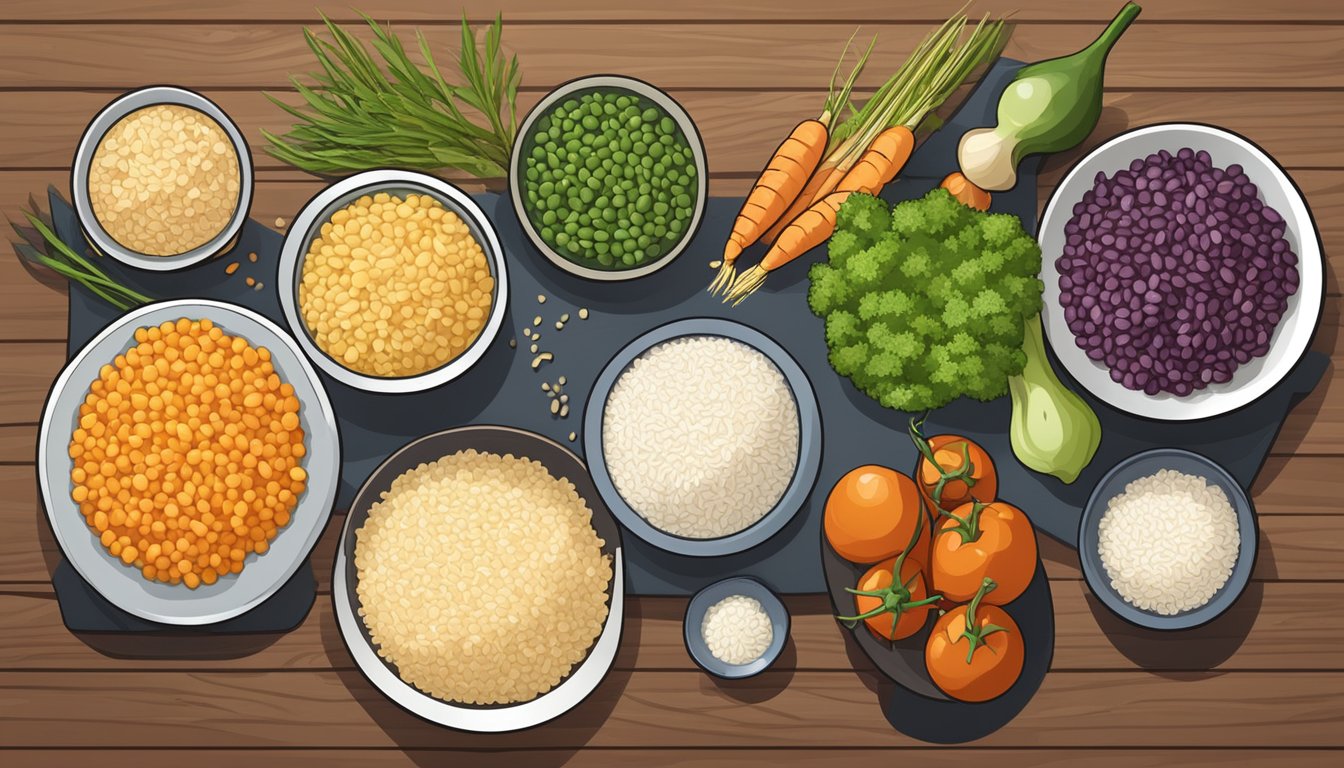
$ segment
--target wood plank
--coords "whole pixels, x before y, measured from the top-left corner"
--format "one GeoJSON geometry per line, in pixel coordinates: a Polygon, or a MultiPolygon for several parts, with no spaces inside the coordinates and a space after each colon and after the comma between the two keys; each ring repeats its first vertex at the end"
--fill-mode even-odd
{"type": "MultiPolygon", "coordinates": [[[[960,768],[972,760],[1000,768],[1074,768],[1080,764],[1095,768],[1167,768],[1175,763],[1187,768],[1257,768],[1270,761],[1279,768],[1316,768],[1340,759],[1339,753],[1333,750],[1266,748],[1172,750],[1040,749],[991,749],[956,747],[918,746],[847,750],[794,748],[721,750],[668,747],[656,750],[634,749],[606,749],[503,751],[497,752],[473,750],[327,749],[276,750],[254,749],[100,749],[96,760],[100,768],[149,768],[153,766],[191,766],[195,768],[235,768],[242,766],[284,765],[288,768],[420,768],[430,765],[469,765],[475,768],[516,768],[521,764],[575,768],[687,768],[778,768],[781,764],[801,768],[832,768],[839,760],[856,765],[879,765],[910,760],[928,768],[960,768]]],[[[38,750],[6,750],[3,754],[9,768],[49,768],[54,765],[80,765],[90,758],[87,750],[59,748],[38,750]]]]}
{"type": "MultiPolygon", "coordinates": [[[[1344,671],[1344,646],[1321,640],[1344,632],[1344,595],[1333,582],[1258,583],[1221,619],[1173,645],[1169,635],[1144,631],[1113,617],[1090,596],[1085,583],[1059,580],[1052,585],[1056,631],[1053,671],[1129,670],[1137,666],[1167,670],[1300,670],[1307,659],[1314,670],[1344,671]]],[[[329,598],[321,596],[305,622],[297,630],[278,636],[208,638],[75,636],[64,628],[53,591],[40,585],[29,590],[0,592],[0,611],[6,630],[0,634],[0,671],[49,670],[155,671],[172,670],[239,671],[352,669],[353,664],[340,641],[329,598]]],[[[622,646],[639,651],[621,656],[626,669],[696,671],[682,640],[685,598],[630,598],[622,646]]],[[[830,601],[821,595],[786,597],[791,619],[789,668],[812,671],[870,669],[859,656],[850,656],[845,630],[833,619],[830,601]]]]}
{"type": "MultiPolygon", "coordinates": [[[[883,0],[840,0],[822,5],[810,3],[781,4],[774,0],[737,0],[729,5],[715,0],[684,0],[674,5],[658,3],[631,3],[626,0],[570,0],[560,7],[549,0],[494,0],[459,4],[471,19],[487,19],[500,12],[507,22],[658,21],[690,19],[733,22],[778,21],[806,21],[829,24],[891,19],[893,15],[935,24],[943,19],[941,7],[895,7],[883,0]]],[[[77,0],[55,3],[38,0],[9,0],[5,18],[15,21],[157,21],[228,22],[315,20],[316,13],[305,4],[279,3],[269,0],[204,0],[195,3],[182,0],[140,0],[132,6],[118,9],[96,0],[77,0]]],[[[1337,4],[1312,0],[1287,0],[1269,5],[1251,0],[1163,0],[1145,7],[1139,23],[1165,22],[1308,21],[1341,21],[1344,15],[1337,4]]],[[[1018,22],[1087,21],[1097,23],[1109,21],[1115,9],[1106,3],[1075,3],[1056,0],[979,0],[972,10],[978,13],[1015,11],[1013,19],[1018,22]]],[[[376,16],[381,20],[447,24],[456,22],[457,6],[451,14],[435,0],[400,0],[394,3],[380,2],[376,16]]],[[[347,21],[359,19],[354,10],[344,5],[322,10],[334,19],[347,21]]]]}
{"type": "MultiPolygon", "coordinates": [[[[868,673],[777,670],[732,684],[721,684],[695,672],[612,672],[589,700],[542,728],[501,735],[468,734],[430,725],[389,703],[356,672],[227,673],[169,672],[129,675],[111,672],[7,672],[0,675],[0,742],[14,748],[66,743],[75,721],[82,747],[210,747],[246,744],[256,747],[544,748],[842,746],[853,748],[914,745],[920,742],[891,728],[876,702],[886,689],[868,673]]],[[[1300,672],[1157,674],[1139,671],[1049,674],[1027,708],[999,730],[975,742],[982,747],[1139,747],[1344,746],[1344,673],[1300,672]]]]}
{"type": "MultiPolygon", "coordinates": [[[[512,26],[505,34],[505,47],[521,54],[525,87],[542,89],[591,72],[622,72],[668,87],[714,86],[752,89],[825,87],[849,31],[848,25],[822,28],[800,23],[689,24],[557,24],[512,26]]],[[[310,71],[314,65],[297,24],[29,24],[0,28],[0,87],[127,88],[145,83],[172,82],[196,88],[223,86],[252,90],[285,86],[288,74],[310,71]]],[[[1334,88],[1344,86],[1344,71],[1330,65],[1344,55],[1344,37],[1331,25],[1140,24],[1131,29],[1109,58],[1106,83],[1113,88],[1285,88],[1334,88]]],[[[1046,59],[1080,49],[1096,37],[1097,24],[1020,25],[1005,49],[1006,55],[1026,61],[1046,59]]],[[[883,80],[929,30],[928,24],[897,24],[879,21],[864,25],[864,33],[879,33],[881,41],[866,69],[872,83],[883,80]]],[[[453,42],[452,29],[434,37],[440,46],[453,42]]]]}
{"type": "MultiPolygon", "coordinates": [[[[1103,114],[1097,128],[1076,152],[1050,159],[1048,170],[1069,167],[1077,156],[1127,128],[1179,119],[1218,125],[1250,137],[1286,167],[1340,167],[1344,162],[1330,136],[1344,120],[1344,99],[1305,97],[1300,93],[1191,93],[1168,91],[1112,91],[1105,94],[1103,114]]],[[[678,88],[673,94],[695,120],[704,140],[713,171],[744,174],[757,170],[774,144],[769,137],[783,137],[802,116],[814,114],[823,96],[811,89],[754,94],[678,88]]],[[[25,91],[6,95],[7,110],[0,114],[0,169],[62,169],[52,177],[63,177],[87,122],[116,95],[104,92],[76,91],[25,91]]],[[[261,93],[254,91],[208,90],[202,92],[221,106],[243,130],[254,154],[253,163],[259,170],[285,167],[265,152],[267,143],[261,131],[282,132],[293,122],[261,93]]],[[[519,109],[528,111],[543,95],[529,91],[519,95],[519,109]]],[[[298,98],[287,91],[276,94],[294,104],[298,98]]]]}

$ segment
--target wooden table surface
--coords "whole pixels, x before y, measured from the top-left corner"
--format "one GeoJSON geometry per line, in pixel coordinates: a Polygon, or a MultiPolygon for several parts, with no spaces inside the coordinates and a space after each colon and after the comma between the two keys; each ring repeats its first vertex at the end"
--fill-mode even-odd
{"type": "MultiPolygon", "coordinates": [[[[1005,728],[960,748],[922,743],[893,729],[877,707],[885,686],[868,663],[851,654],[823,596],[788,599],[795,623],[784,663],[757,678],[734,685],[713,682],[690,663],[680,638],[684,599],[633,598],[617,667],[588,702],[549,725],[513,735],[477,736],[429,726],[387,702],[357,672],[338,635],[326,596],[338,522],[314,553],[322,594],[302,627],[279,637],[122,641],[74,636],[63,627],[49,580],[57,549],[42,517],[32,464],[39,407],[65,356],[66,296],[30,278],[8,252],[0,260],[0,754],[3,765],[529,765],[642,766],[919,761],[940,766],[975,759],[1022,766],[1321,765],[1344,761],[1344,504],[1344,385],[1332,371],[1343,359],[1338,259],[1344,258],[1344,5],[1333,0],[1152,0],[1110,57],[1102,119],[1086,148],[1127,127],[1180,119],[1217,124],[1251,137],[1287,167],[1313,207],[1328,259],[1325,312],[1314,346],[1334,359],[1324,381],[1290,416],[1254,489],[1262,531],[1254,584],[1228,616],[1179,638],[1145,633],[1113,619],[1087,592],[1074,552],[1052,540],[1041,541],[1056,605],[1057,639],[1052,669],[1033,701],[1005,728]]],[[[857,25],[880,36],[864,86],[899,64],[918,37],[956,8],[957,2],[714,0],[631,2],[624,0],[471,0],[465,11],[475,21],[505,13],[505,44],[522,58],[525,108],[553,85],[588,72],[623,72],[666,86],[690,110],[706,140],[715,195],[741,195],[765,154],[796,120],[815,112],[839,49],[857,25]]],[[[93,112],[123,90],[166,81],[201,90],[233,116],[256,149],[255,219],[290,218],[321,183],[262,154],[261,128],[283,129],[288,121],[261,94],[287,91],[287,75],[312,68],[299,28],[316,20],[313,0],[142,0],[135,2],[5,0],[0,17],[0,211],[10,218],[51,183],[65,189],[74,145],[93,112]]],[[[1007,55],[1034,61],[1071,52],[1090,41],[1121,3],[1066,0],[980,0],[976,10],[1018,11],[1007,55]]],[[[380,19],[423,26],[438,46],[455,47],[458,6],[427,0],[367,3],[380,19]]],[[[1039,188],[1042,202],[1080,150],[1049,160],[1039,188]]]]}

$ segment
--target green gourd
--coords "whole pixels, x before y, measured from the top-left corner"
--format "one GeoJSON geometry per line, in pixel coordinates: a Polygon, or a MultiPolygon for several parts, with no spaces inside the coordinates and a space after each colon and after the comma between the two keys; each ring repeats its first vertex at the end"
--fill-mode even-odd
{"type": "Polygon", "coordinates": [[[990,191],[1002,191],[1015,187],[1019,162],[1028,155],[1063,151],[1081,143],[1097,124],[1101,112],[1104,68],[1110,50],[1141,11],[1140,5],[1130,2],[1125,5],[1098,38],[1084,49],[1071,55],[1031,64],[1021,69],[1002,94],[998,106],[996,127],[970,130],[963,136],[958,148],[958,158],[962,174],[979,188],[990,191]]]}
{"type": "Polygon", "coordinates": [[[1074,482],[1096,453],[1101,439],[1101,429],[1097,416],[1079,396],[1064,386],[1053,371],[1046,353],[1040,319],[1033,316],[1027,320],[1023,349],[1027,359],[1023,371],[1008,381],[1012,405],[1010,441],[1014,454],[1022,464],[1037,472],[1052,475],[1067,484],[1074,482]]]}

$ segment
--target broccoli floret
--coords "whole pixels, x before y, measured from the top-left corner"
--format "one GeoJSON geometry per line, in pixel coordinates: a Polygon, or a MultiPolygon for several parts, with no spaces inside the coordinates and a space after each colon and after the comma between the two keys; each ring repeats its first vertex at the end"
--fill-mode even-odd
{"type": "Polygon", "coordinates": [[[920,199],[903,202],[891,209],[871,195],[853,195],[841,207],[829,249],[829,263],[813,266],[808,300],[813,312],[825,319],[830,361],[834,369],[884,406],[905,412],[935,409],[962,395],[987,401],[1007,392],[1007,378],[1023,370],[1024,321],[1040,311],[1042,285],[1039,279],[1040,249],[1014,216],[982,213],[956,202],[945,190],[937,189],[920,199]]]}
{"type": "Polygon", "coordinates": [[[891,220],[891,211],[887,204],[879,198],[869,194],[851,194],[841,205],[837,214],[837,233],[843,231],[852,233],[866,247],[885,235],[890,228],[891,220]]]}

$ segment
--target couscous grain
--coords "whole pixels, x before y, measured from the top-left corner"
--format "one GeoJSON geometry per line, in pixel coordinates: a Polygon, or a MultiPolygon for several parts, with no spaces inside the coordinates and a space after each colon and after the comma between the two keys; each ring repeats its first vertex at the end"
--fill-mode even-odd
{"type": "Polygon", "coordinates": [[[225,230],[235,213],[241,197],[241,178],[238,154],[224,129],[212,118],[199,110],[176,104],[159,104],[138,109],[117,121],[103,136],[93,154],[88,174],[88,188],[93,215],[109,236],[125,248],[149,256],[171,256],[185,253],[206,244],[225,230]]]}

